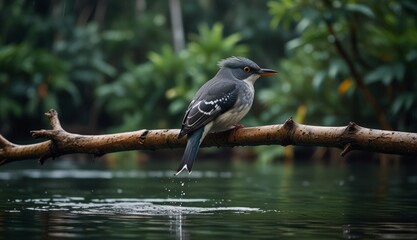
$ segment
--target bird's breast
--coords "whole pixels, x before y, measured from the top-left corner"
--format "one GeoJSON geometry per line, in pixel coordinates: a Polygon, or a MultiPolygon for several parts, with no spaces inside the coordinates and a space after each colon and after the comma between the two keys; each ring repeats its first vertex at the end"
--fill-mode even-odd
{"type": "Polygon", "coordinates": [[[243,83],[248,86],[241,87],[238,98],[235,104],[231,109],[226,112],[222,114],[213,121],[213,125],[210,132],[219,132],[228,130],[234,127],[249,111],[253,103],[254,95],[253,85],[248,83],[243,83]]]}

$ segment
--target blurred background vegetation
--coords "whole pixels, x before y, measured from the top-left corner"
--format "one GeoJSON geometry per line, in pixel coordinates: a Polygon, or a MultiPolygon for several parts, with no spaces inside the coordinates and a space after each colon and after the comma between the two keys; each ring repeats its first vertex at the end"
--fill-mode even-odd
{"type": "MultiPolygon", "coordinates": [[[[92,1],[0,0],[0,133],[14,142],[30,142],[29,130],[49,127],[42,113],[51,108],[57,109],[64,127],[71,132],[92,134],[162,128],[180,128],[183,114],[195,91],[217,71],[217,63],[220,59],[234,55],[250,57],[261,66],[279,70],[279,76],[262,79],[256,83],[257,97],[253,108],[242,124],[248,126],[282,123],[291,116],[301,123],[330,126],[346,125],[350,120],[367,127],[417,132],[417,3],[412,0],[370,0],[366,1],[348,0],[277,0],[263,1],[183,0],[157,1],[135,0],[116,1],[98,0],[92,1]]],[[[256,152],[261,154],[262,159],[270,159],[283,154],[282,148],[258,147],[256,152]]]]}

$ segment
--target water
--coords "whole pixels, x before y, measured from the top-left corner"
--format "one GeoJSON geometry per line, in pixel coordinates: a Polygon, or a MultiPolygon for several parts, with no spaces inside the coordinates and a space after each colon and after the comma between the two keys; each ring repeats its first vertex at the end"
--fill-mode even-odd
{"type": "Polygon", "coordinates": [[[0,168],[0,235],[2,239],[74,239],[81,238],[154,239],[268,239],[272,238],[295,239],[342,239],[346,238],[375,239],[417,239],[417,165],[413,162],[397,162],[385,165],[367,160],[354,162],[326,163],[300,162],[267,164],[237,162],[221,163],[199,161],[191,175],[185,174],[173,178],[175,163],[154,162],[124,169],[112,169],[101,162],[78,164],[68,161],[49,163],[42,167],[32,164],[18,163],[0,168]]]}

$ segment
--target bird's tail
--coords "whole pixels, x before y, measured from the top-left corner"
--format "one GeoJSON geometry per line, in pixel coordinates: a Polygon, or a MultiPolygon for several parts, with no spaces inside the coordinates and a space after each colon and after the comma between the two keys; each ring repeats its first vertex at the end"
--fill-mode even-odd
{"type": "Polygon", "coordinates": [[[192,169],[193,164],[196,158],[196,157],[201,141],[202,136],[203,138],[204,128],[201,128],[194,132],[190,135],[188,135],[188,139],[186,147],[180,164],[175,175],[177,175],[183,171],[185,169],[190,173],[192,169]]]}

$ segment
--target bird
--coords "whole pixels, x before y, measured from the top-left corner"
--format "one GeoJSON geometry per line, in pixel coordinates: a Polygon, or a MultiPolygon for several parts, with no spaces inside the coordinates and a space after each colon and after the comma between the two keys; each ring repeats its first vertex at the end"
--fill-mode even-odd
{"type": "Polygon", "coordinates": [[[186,111],[183,120],[181,129],[177,137],[180,139],[187,135],[187,144],[182,159],[175,175],[180,174],[183,170],[187,170],[190,175],[199,148],[201,143],[207,134],[211,132],[221,132],[240,127],[235,125],[247,114],[252,105],[255,93],[254,86],[255,81],[260,77],[273,75],[278,73],[277,71],[260,67],[253,61],[247,58],[234,56],[219,61],[218,66],[220,68],[215,76],[204,84],[196,93],[186,111]]]}

